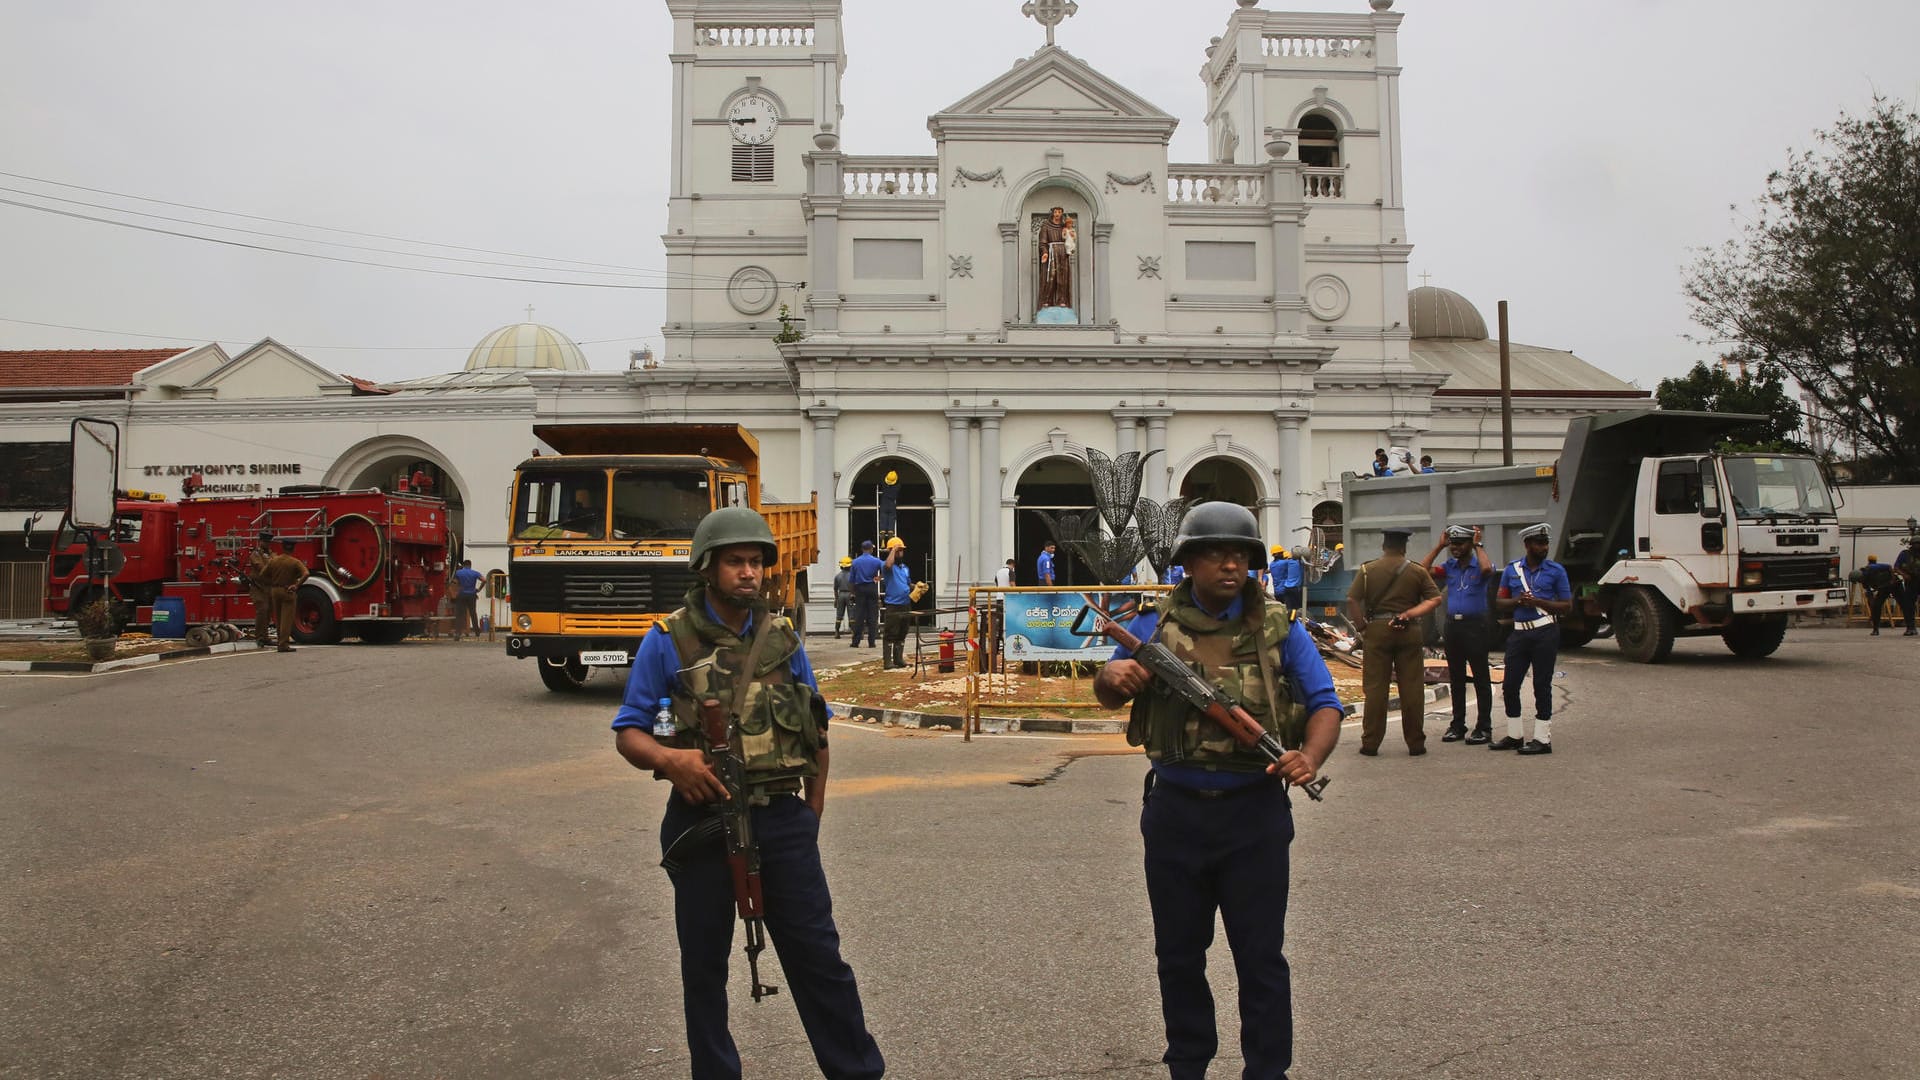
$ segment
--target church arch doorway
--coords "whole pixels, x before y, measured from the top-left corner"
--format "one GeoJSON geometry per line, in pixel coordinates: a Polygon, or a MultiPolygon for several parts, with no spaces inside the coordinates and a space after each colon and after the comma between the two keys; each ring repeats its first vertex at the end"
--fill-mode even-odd
{"type": "Polygon", "coordinates": [[[1197,502],[1208,501],[1227,501],[1251,508],[1257,507],[1260,496],[1257,479],[1245,463],[1230,456],[1214,456],[1203,459],[1190,468],[1180,483],[1179,495],[1197,502]]]}
{"type": "Polygon", "coordinates": [[[935,571],[939,564],[935,544],[936,511],[933,503],[934,489],[926,471],[904,456],[884,456],[867,463],[856,474],[849,491],[850,502],[847,513],[848,550],[841,554],[858,556],[862,539],[874,539],[877,555],[883,557],[886,538],[896,534],[907,544],[907,556],[914,581],[924,580],[938,587],[935,571]],[[894,472],[898,483],[889,508],[883,505],[890,500],[886,476],[894,472]],[[894,518],[892,530],[882,529],[881,510],[890,509],[894,518]]]}
{"type": "MultiPolygon", "coordinates": [[[[1068,456],[1048,456],[1033,463],[1021,475],[1015,487],[1014,541],[1015,585],[1032,586],[1040,584],[1036,576],[1036,559],[1053,534],[1041,512],[1045,512],[1057,518],[1066,513],[1084,513],[1095,508],[1092,480],[1084,462],[1068,456]]],[[[1056,585],[1090,585],[1098,579],[1070,547],[1063,544],[1056,551],[1056,585]]]]}

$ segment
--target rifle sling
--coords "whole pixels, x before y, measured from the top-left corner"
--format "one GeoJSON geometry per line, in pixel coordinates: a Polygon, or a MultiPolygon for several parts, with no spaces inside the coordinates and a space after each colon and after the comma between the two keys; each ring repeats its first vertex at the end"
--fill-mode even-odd
{"type": "Polygon", "coordinates": [[[729,712],[729,721],[737,726],[750,684],[756,676],[758,660],[761,656],[775,617],[770,611],[763,610],[758,613],[754,635],[742,669],[735,673],[735,689],[729,712]]]}

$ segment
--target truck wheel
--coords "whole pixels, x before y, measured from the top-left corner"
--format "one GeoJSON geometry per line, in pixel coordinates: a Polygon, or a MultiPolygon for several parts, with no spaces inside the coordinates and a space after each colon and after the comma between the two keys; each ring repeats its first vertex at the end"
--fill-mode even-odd
{"type": "Polygon", "coordinates": [[[590,671],[575,657],[567,657],[563,663],[556,665],[544,657],[536,660],[542,683],[551,691],[558,693],[575,693],[583,689],[590,671]]]}
{"type": "Polygon", "coordinates": [[[386,622],[366,622],[356,627],[356,634],[362,642],[372,645],[391,645],[402,641],[407,635],[406,624],[386,622]]]}
{"type": "Polygon", "coordinates": [[[296,596],[292,633],[294,641],[302,645],[323,644],[328,645],[337,643],[341,636],[341,629],[334,614],[333,603],[322,590],[310,586],[301,588],[296,596]]]}
{"type": "Polygon", "coordinates": [[[1661,663],[1670,656],[1677,626],[1677,613],[1653,590],[1641,586],[1624,591],[1616,602],[1612,617],[1616,639],[1623,654],[1635,661],[1645,663],[1661,663]]]}
{"type": "Polygon", "coordinates": [[[1788,627],[1788,616],[1784,613],[1739,617],[1732,619],[1722,633],[1723,641],[1734,654],[1744,658],[1757,659],[1772,655],[1783,641],[1788,627]]]}

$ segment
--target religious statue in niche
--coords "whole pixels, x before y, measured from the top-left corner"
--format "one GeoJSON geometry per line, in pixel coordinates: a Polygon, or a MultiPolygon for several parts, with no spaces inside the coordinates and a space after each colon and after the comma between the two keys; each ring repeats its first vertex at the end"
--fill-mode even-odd
{"type": "Polygon", "coordinates": [[[1039,323],[1075,323],[1079,321],[1074,309],[1073,286],[1073,265],[1077,252],[1077,214],[1067,214],[1062,207],[1054,206],[1038,227],[1038,292],[1035,321],[1039,323]]]}

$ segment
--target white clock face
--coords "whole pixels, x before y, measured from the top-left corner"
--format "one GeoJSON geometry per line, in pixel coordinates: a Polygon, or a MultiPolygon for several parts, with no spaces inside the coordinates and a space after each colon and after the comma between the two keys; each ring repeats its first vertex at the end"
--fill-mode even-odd
{"type": "Polygon", "coordinates": [[[729,110],[728,118],[732,137],[739,142],[747,144],[763,144],[772,138],[780,118],[777,107],[770,99],[759,94],[750,94],[737,100],[729,110]]]}

